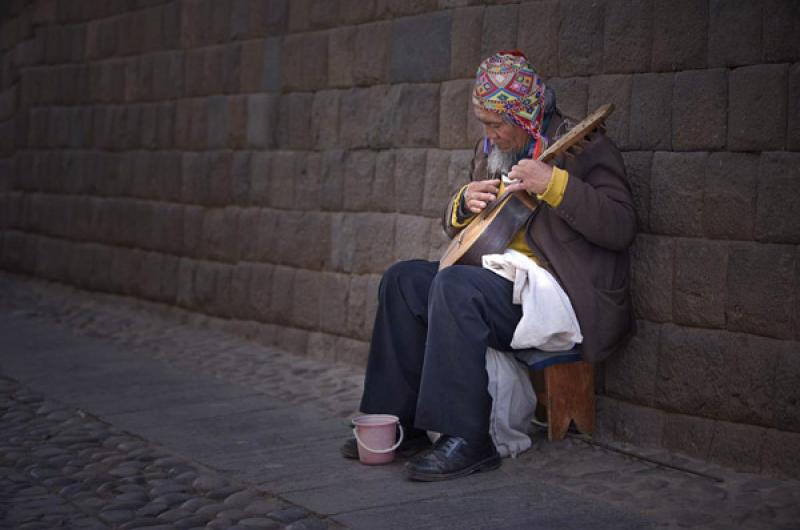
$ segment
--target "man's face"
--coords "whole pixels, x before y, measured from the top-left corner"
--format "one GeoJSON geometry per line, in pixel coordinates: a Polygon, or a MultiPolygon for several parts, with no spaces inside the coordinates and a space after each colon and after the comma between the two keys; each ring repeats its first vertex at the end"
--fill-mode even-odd
{"type": "Polygon", "coordinates": [[[520,152],[528,142],[528,134],[522,129],[514,125],[503,120],[501,116],[497,113],[486,110],[477,106],[473,106],[474,112],[477,119],[482,123],[485,135],[499,150],[520,152]]]}

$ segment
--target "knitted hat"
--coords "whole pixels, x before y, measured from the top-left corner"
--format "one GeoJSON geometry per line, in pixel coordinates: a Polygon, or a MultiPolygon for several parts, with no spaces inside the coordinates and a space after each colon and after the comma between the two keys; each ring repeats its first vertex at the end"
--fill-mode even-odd
{"type": "Polygon", "coordinates": [[[534,139],[539,140],[541,124],[544,113],[545,86],[523,53],[518,51],[500,51],[483,61],[478,68],[472,98],[473,103],[481,108],[507,116],[514,124],[523,129],[534,139]]]}

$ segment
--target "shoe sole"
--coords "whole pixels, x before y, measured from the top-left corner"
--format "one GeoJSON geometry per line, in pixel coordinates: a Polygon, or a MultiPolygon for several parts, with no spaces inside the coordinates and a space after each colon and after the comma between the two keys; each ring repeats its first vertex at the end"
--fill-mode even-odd
{"type": "Polygon", "coordinates": [[[404,473],[407,479],[414,481],[431,482],[442,481],[457,478],[484,471],[490,471],[499,468],[503,462],[499,455],[496,455],[455,472],[446,474],[431,474],[419,473],[405,468],[404,473]]]}

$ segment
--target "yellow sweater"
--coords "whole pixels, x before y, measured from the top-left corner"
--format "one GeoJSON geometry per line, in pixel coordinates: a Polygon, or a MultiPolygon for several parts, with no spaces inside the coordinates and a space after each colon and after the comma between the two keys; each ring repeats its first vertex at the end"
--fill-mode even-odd
{"type": "MultiPolygon", "coordinates": [[[[557,167],[553,167],[551,178],[544,193],[536,195],[538,199],[547,203],[550,207],[555,208],[562,202],[569,176],[567,172],[557,167]]],[[[462,229],[466,226],[475,218],[477,214],[473,214],[459,222],[457,214],[462,197],[467,185],[465,185],[459,190],[454,200],[452,211],[451,223],[454,228],[462,229]]],[[[537,259],[534,253],[527,243],[525,237],[525,231],[524,228],[517,232],[509,245],[509,248],[520,252],[535,260],[537,259]]],[[[505,186],[501,181],[499,194],[503,193],[505,186]]]]}

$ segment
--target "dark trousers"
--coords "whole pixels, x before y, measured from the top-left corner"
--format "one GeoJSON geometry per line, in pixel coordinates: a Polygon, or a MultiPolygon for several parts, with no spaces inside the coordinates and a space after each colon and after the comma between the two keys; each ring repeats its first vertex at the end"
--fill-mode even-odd
{"type": "Polygon", "coordinates": [[[481,267],[455,265],[437,273],[438,262],[415,260],[395,264],[385,272],[379,288],[379,302],[370,349],[361,408],[364,413],[383,413],[398,415],[404,425],[472,439],[488,436],[491,406],[485,362],[486,347],[508,350],[514,330],[521,316],[521,306],[512,304],[513,283],[481,267]]]}

